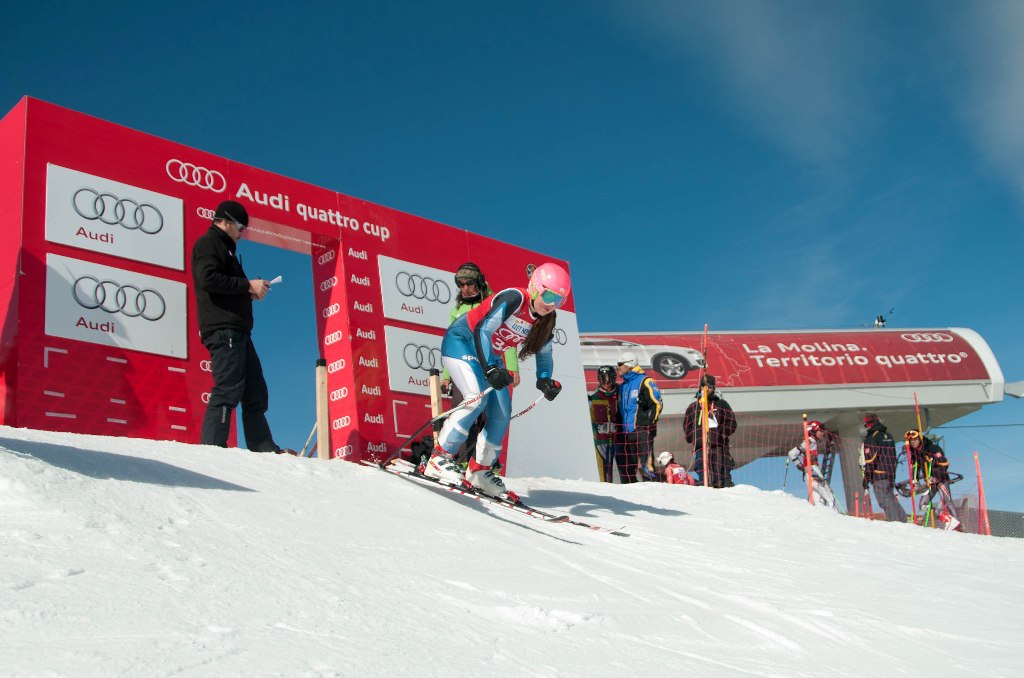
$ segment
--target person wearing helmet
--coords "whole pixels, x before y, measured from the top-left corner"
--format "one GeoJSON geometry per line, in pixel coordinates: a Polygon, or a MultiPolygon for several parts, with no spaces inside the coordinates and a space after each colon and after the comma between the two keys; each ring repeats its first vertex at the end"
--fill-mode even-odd
{"type": "MultiPolygon", "coordinates": [[[[619,435],[618,408],[618,399],[615,368],[609,365],[599,367],[597,372],[598,380],[598,387],[589,397],[589,403],[594,441],[600,477],[603,482],[613,483],[613,467],[616,457],[617,439],[619,435]]],[[[620,466],[620,478],[623,473],[620,466]]]]}
{"type": "MultiPolygon", "coordinates": [[[[454,275],[454,280],[457,290],[455,304],[451,310],[449,326],[459,317],[467,313],[493,294],[480,267],[473,262],[465,262],[459,266],[454,275]]],[[[465,441],[456,454],[457,462],[465,466],[472,454],[480,431],[486,422],[486,414],[481,414],[470,429],[465,441]]],[[[449,373],[442,365],[441,384],[442,393],[450,395],[455,403],[463,401],[462,393],[452,384],[449,373]]],[[[512,386],[517,387],[520,382],[517,357],[515,348],[509,348],[505,353],[505,361],[514,378],[512,386]]]]}
{"type": "Polygon", "coordinates": [[[622,483],[636,483],[638,471],[643,481],[657,481],[658,477],[654,469],[653,450],[654,441],[657,431],[657,423],[664,404],[658,384],[639,367],[637,356],[631,352],[624,352],[619,357],[616,369],[617,374],[622,380],[618,388],[618,410],[622,428],[622,443],[618,450],[617,462],[622,483]]]}
{"type": "Polygon", "coordinates": [[[788,457],[803,474],[807,473],[806,467],[808,455],[810,458],[811,483],[816,505],[823,505],[838,511],[834,495],[823,475],[818,460],[818,444],[824,442],[827,433],[820,421],[812,420],[807,423],[807,442],[801,440],[799,444],[788,452],[788,457]]]}
{"type": "Polygon", "coordinates": [[[673,455],[667,451],[662,451],[658,457],[658,464],[663,468],[664,478],[664,482],[671,484],[696,485],[696,481],[688,474],[685,468],[675,462],[673,455]]]}
{"type": "Polygon", "coordinates": [[[909,462],[916,471],[916,477],[924,481],[928,487],[927,492],[922,493],[920,503],[923,512],[932,507],[934,498],[939,496],[939,509],[937,514],[945,529],[961,531],[960,523],[950,490],[949,462],[940,446],[916,429],[911,429],[905,433],[905,448],[909,462]]]}
{"type": "Polygon", "coordinates": [[[686,441],[694,445],[693,470],[697,473],[699,485],[704,483],[704,460],[703,411],[700,400],[702,391],[707,386],[708,436],[708,486],[716,488],[732,487],[734,484],[730,473],[735,464],[729,450],[730,440],[737,427],[736,415],[728,402],[716,394],[716,378],[712,375],[706,374],[700,379],[699,388],[694,400],[685,410],[683,426],[686,441]]]}
{"type": "Polygon", "coordinates": [[[441,346],[442,362],[455,384],[471,404],[456,410],[446,419],[438,437],[438,443],[424,470],[424,474],[447,484],[460,484],[464,481],[483,494],[517,500],[516,495],[507,490],[501,478],[491,469],[499,457],[511,417],[511,398],[508,387],[515,381],[502,357],[508,348],[518,349],[520,360],[534,355],[537,363],[537,387],[548,400],[554,400],[561,390],[561,384],[553,379],[552,339],[554,335],[557,308],[564,304],[572,290],[569,275],[560,265],[546,262],[534,270],[527,288],[508,288],[486,299],[478,306],[455,320],[445,333],[441,346]],[[478,439],[474,456],[470,458],[465,474],[451,456],[465,440],[468,430],[483,411],[487,413],[487,422],[478,439]],[[489,392],[477,399],[489,387],[489,392]]]}
{"type": "Polygon", "coordinates": [[[896,522],[906,522],[907,516],[894,492],[897,461],[895,442],[876,413],[869,413],[864,416],[863,422],[866,432],[863,443],[864,457],[864,471],[863,488],[866,490],[873,485],[876,500],[883,510],[887,521],[896,522]]]}

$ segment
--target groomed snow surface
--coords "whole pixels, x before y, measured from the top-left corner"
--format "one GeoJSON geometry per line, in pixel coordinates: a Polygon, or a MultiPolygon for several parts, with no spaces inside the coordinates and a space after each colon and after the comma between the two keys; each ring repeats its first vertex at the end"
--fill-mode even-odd
{"type": "Polygon", "coordinates": [[[742,486],[721,490],[649,484],[626,486],[537,478],[508,480],[509,486],[538,507],[629,532],[628,538],[542,521],[427,488],[370,467],[164,442],[52,433],[0,427],[0,674],[88,676],[243,675],[328,676],[893,676],[1020,676],[1024,659],[1021,610],[1024,605],[1024,542],[860,520],[817,509],[789,495],[742,486]]]}

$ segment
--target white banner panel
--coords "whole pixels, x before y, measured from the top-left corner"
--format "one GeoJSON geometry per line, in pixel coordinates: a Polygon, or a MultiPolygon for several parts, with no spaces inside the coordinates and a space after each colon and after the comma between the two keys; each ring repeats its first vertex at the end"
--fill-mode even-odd
{"type": "Polygon", "coordinates": [[[180,199],[52,164],[47,165],[45,235],[48,241],[132,260],[144,262],[179,270],[184,270],[184,236],[183,203],[180,199]]]}
{"type": "Polygon", "coordinates": [[[45,329],[47,335],[178,358],[187,358],[186,326],[187,288],[185,284],[139,273],[52,254],[47,254],[45,329]]]}
{"type": "Polygon", "coordinates": [[[418,394],[429,396],[428,380],[430,368],[442,369],[440,348],[443,335],[435,335],[386,325],[384,329],[390,390],[418,394]]]}
{"type": "MultiPolygon", "coordinates": [[[[509,436],[506,474],[511,477],[547,477],[599,480],[590,422],[588,393],[583,373],[577,319],[575,313],[559,310],[553,346],[554,378],[562,384],[563,390],[554,401],[541,400],[534,409],[511,423],[509,436]]],[[[513,391],[512,413],[523,411],[541,394],[536,388],[536,360],[531,357],[520,363],[521,385],[513,391]]]]}
{"type": "Polygon", "coordinates": [[[452,272],[378,255],[378,263],[383,304],[385,317],[447,330],[457,292],[452,272]]]}

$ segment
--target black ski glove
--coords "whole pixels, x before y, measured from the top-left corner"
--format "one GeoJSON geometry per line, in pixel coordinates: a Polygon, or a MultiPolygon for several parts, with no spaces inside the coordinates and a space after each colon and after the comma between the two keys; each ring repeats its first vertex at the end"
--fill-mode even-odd
{"type": "Polygon", "coordinates": [[[485,371],[485,376],[489,384],[497,391],[505,388],[514,382],[514,378],[508,370],[504,368],[492,365],[485,371]]]}
{"type": "Polygon", "coordinates": [[[542,378],[537,380],[537,389],[543,392],[546,399],[550,401],[554,400],[560,392],[562,388],[561,384],[557,381],[547,378],[542,378]]]}

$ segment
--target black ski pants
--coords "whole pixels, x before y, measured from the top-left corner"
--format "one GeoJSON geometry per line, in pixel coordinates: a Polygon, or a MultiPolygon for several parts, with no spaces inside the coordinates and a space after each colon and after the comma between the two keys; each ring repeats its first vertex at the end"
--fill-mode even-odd
{"type": "Polygon", "coordinates": [[[234,410],[240,403],[242,407],[242,425],[247,446],[250,450],[262,452],[275,452],[280,449],[274,441],[265,414],[269,405],[269,395],[261,364],[250,334],[241,330],[228,328],[213,331],[201,339],[210,353],[212,374],[214,382],[202,425],[201,443],[226,447],[234,414],[234,410]]]}

